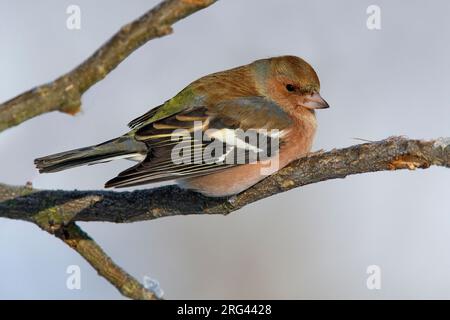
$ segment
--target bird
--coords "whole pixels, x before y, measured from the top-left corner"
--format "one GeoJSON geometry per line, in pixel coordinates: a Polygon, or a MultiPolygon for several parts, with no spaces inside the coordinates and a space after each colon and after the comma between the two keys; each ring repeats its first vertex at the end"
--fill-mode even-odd
{"type": "Polygon", "coordinates": [[[311,150],[317,127],[316,109],[329,108],[329,104],[320,96],[320,82],[317,74],[311,65],[303,59],[292,55],[287,55],[256,60],[246,65],[207,75],[192,82],[172,98],[130,122],[130,131],[120,137],[92,146],[64,152],[36,159],[35,164],[40,173],[56,172],[83,165],[91,165],[119,159],[126,159],[138,162],[107,182],[105,188],[123,188],[159,182],[173,181],[183,188],[195,191],[210,197],[227,197],[240,193],[299,158],[308,154],[311,150]]]}

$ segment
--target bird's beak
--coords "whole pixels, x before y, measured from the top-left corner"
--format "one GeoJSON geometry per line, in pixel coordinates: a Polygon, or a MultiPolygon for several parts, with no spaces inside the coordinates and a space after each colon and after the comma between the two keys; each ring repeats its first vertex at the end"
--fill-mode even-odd
{"type": "Polygon", "coordinates": [[[329,108],[329,104],[323,99],[319,93],[315,92],[313,94],[309,94],[304,96],[304,100],[302,104],[301,105],[306,108],[311,109],[324,109],[329,108]]]}

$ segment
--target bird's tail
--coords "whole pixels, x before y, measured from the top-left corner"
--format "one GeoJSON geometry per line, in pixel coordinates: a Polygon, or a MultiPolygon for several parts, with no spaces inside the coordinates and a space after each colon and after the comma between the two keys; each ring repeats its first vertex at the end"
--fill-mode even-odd
{"type": "Polygon", "coordinates": [[[144,143],[136,141],[136,140],[129,136],[126,135],[94,146],[92,146],[73,150],[52,155],[36,159],[34,162],[40,173],[45,173],[56,172],[83,165],[89,165],[106,162],[117,159],[128,158],[134,158],[147,154],[147,148],[144,143]]]}

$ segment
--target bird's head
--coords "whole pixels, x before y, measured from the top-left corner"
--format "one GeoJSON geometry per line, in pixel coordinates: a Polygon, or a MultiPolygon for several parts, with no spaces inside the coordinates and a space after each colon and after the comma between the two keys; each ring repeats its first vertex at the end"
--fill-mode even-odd
{"type": "Polygon", "coordinates": [[[253,63],[253,69],[255,74],[258,91],[263,95],[284,107],[289,109],[294,112],[300,108],[312,109],[323,109],[329,107],[328,103],[320,96],[320,83],[317,75],[313,68],[304,60],[295,56],[282,56],[266,59],[258,60],[253,63]]]}

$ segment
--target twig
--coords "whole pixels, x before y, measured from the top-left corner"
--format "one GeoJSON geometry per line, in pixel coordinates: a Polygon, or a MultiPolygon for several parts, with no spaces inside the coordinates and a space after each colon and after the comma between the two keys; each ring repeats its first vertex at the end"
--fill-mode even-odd
{"type": "Polygon", "coordinates": [[[150,40],[170,34],[172,30],[171,25],[197,11],[207,7],[218,0],[166,0],[136,20],[124,26],[108,41],[83,63],[68,73],[63,75],[52,82],[32,89],[0,105],[0,132],[43,113],[54,111],[59,111],[70,114],[76,114],[80,109],[82,95],[93,85],[101,80],[124,60],[134,51],[150,40]]]}
{"type": "Polygon", "coordinates": [[[103,277],[117,288],[121,293],[123,295],[132,299],[147,300],[154,300],[158,299],[153,292],[148,290],[134,278],[114,263],[111,259],[92,238],[89,237],[79,226],[74,223],[69,223],[69,224],[58,229],[56,229],[54,234],[73,249],[79,253],[93,268],[97,270],[98,274],[103,277]]]}

